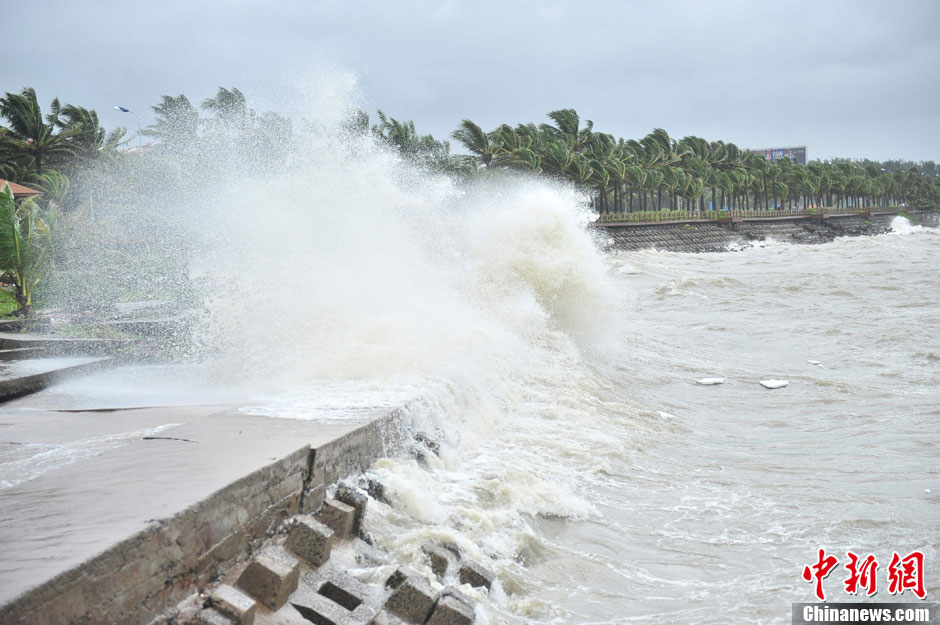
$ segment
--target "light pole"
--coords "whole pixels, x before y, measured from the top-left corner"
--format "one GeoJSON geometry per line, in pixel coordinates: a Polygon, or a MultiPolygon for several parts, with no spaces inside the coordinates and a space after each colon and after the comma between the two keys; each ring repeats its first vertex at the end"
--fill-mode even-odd
{"type": "Polygon", "coordinates": [[[138,128],[138,147],[141,147],[141,129],[139,117],[135,112],[123,106],[118,105],[113,107],[114,109],[124,113],[130,113],[134,115],[137,120],[138,128]]]}

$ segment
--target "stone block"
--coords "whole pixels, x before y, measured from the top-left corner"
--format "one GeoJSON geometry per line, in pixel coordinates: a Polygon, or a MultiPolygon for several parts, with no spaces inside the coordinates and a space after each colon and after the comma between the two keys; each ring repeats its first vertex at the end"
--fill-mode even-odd
{"type": "Polygon", "coordinates": [[[447,586],[441,593],[441,597],[448,596],[452,597],[463,603],[473,609],[475,602],[468,596],[455,587],[451,586],[447,586]]]}
{"type": "Polygon", "coordinates": [[[358,539],[353,541],[353,549],[355,554],[356,563],[362,566],[377,566],[389,564],[391,560],[390,556],[386,552],[363,540],[358,539]]]}
{"type": "Polygon", "coordinates": [[[356,511],[353,507],[335,499],[325,500],[316,517],[319,521],[333,530],[335,539],[347,539],[355,536],[354,528],[356,511]]]}
{"type": "Polygon", "coordinates": [[[410,623],[424,624],[430,616],[436,602],[437,598],[429,583],[424,577],[405,567],[400,567],[389,579],[396,578],[394,590],[385,603],[384,609],[410,623]]]}
{"type": "MultiPolygon", "coordinates": [[[[359,535],[368,499],[366,496],[353,487],[341,484],[337,488],[334,499],[349,505],[355,509],[354,532],[359,535]]],[[[381,500],[380,496],[375,499],[381,500]]],[[[369,493],[371,494],[371,485],[369,493]]]]}
{"type": "Polygon", "coordinates": [[[256,617],[255,625],[311,625],[311,621],[308,620],[289,602],[277,610],[272,612],[265,610],[260,610],[256,617]]]}
{"type": "Polygon", "coordinates": [[[222,584],[210,593],[209,598],[211,607],[230,618],[238,625],[253,625],[256,608],[256,601],[241,591],[227,584],[222,584]]]}
{"type": "Polygon", "coordinates": [[[358,580],[345,573],[340,572],[332,575],[320,584],[317,592],[350,611],[354,610],[360,606],[371,593],[369,587],[358,580]]]}
{"type": "Polygon", "coordinates": [[[233,625],[234,621],[212,608],[206,608],[201,610],[197,613],[193,622],[199,625],[233,625]]]}
{"type": "Polygon", "coordinates": [[[350,611],[322,595],[310,592],[296,595],[291,598],[291,605],[307,620],[318,625],[346,625],[349,619],[350,611]]]}
{"type": "Polygon", "coordinates": [[[439,545],[449,551],[459,560],[462,560],[464,557],[462,549],[453,542],[444,542],[439,545]]]}
{"type": "Polygon", "coordinates": [[[421,548],[423,552],[429,559],[432,571],[440,578],[443,578],[450,567],[456,563],[456,559],[451,551],[432,543],[424,543],[421,548]]]}
{"type": "Polygon", "coordinates": [[[389,589],[395,589],[409,576],[418,574],[414,570],[406,566],[399,566],[386,580],[385,587],[389,589]]]}
{"type": "Polygon", "coordinates": [[[490,589],[495,577],[494,573],[472,560],[464,560],[461,564],[458,574],[459,583],[466,583],[476,587],[483,587],[490,589]]]}
{"type": "Polygon", "coordinates": [[[334,531],[309,515],[297,515],[288,528],[288,536],[285,547],[316,569],[329,559],[331,554],[334,531]]]}
{"type": "Polygon", "coordinates": [[[377,614],[369,623],[369,625],[405,625],[404,621],[403,621],[396,616],[383,611],[377,614]]]}
{"type": "Polygon", "coordinates": [[[414,440],[418,443],[422,444],[436,456],[440,456],[440,446],[438,442],[433,439],[425,432],[417,432],[414,436],[414,440]]]}
{"type": "Polygon", "coordinates": [[[321,506],[326,497],[327,486],[324,484],[311,483],[304,492],[300,513],[305,514],[314,514],[321,506]]]}
{"type": "Polygon", "coordinates": [[[389,500],[386,495],[385,490],[385,485],[379,480],[371,477],[366,479],[365,486],[368,495],[377,501],[385,503],[389,503],[389,500]]]}
{"type": "Polygon", "coordinates": [[[299,578],[300,566],[298,561],[280,547],[272,546],[264,549],[251,561],[238,579],[236,585],[271,610],[276,610],[285,604],[290,594],[296,590],[299,578]]]}
{"type": "Polygon", "coordinates": [[[445,595],[438,601],[430,618],[427,622],[427,625],[471,625],[474,621],[474,609],[453,596],[445,595]]]}

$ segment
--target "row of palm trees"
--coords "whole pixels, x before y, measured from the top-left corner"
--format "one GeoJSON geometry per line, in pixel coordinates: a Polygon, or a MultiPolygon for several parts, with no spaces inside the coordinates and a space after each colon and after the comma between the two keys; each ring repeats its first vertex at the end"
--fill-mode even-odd
{"type": "MultiPolygon", "coordinates": [[[[595,130],[591,120],[583,123],[575,109],[560,109],[549,113],[550,124],[501,125],[489,132],[465,119],[451,135],[471,154],[451,154],[449,142],[418,134],[413,121],[400,121],[379,111],[377,124],[371,125],[368,115],[360,111],[350,117],[348,130],[369,135],[422,166],[465,178],[480,176],[496,170],[514,170],[566,180],[590,192],[597,211],[607,213],[670,209],[703,210],[714,208],[772,209],[817,206],[854,207],[906,204],[925,207],[940,207],[940,179],[912,169],[889,171],[871,162],[812,162],[805,166],[788,160],[770,162],[761,155],[729,143],[690,136],[677,140],[658,128],[639,140],[618,138],[595,130]]],[[[33,88],[0,98],[0,116],[7,122],[0,126],[0,177],[39,188],[58,201],[69,191],[68,179],[94,169],[118,156],[127,133],[122,127],[106,133],[95,111],[53,100],[48,114],[43,116],[33,88]]],[[[253,169],[282,166],[289,153],[293,130],[290,120],[274,112],[254,113],[241,90],[220,88],[215,96],[201,102],[204,118],[185,95],[163,97],[153,108],[155,121],[141,132],[157,141],[157,148],[166,154],[185,155],[197,162],[207,161],[200,156],[219,147],[239,155],[238,165],[253,169]]]]}
{"type": "Polygon", "coordinates": [[[463,120],[452,136],[466,148],[482,171],[502,168],[513,169],[565,179],[591,192],[596,210],[602,213],[668,209],[705,210],[707,201],[714,208],[768,209],[819,206],[851,207],[896,205],[903,202],[933,207],[940,206],[940,179],[924,176],[915,168],[891,172],[870,164],[866,168],[852,162],[812,162],[805,166],[789,160],[770,162],[758,153],[741,149],[732,143],[689,136],[677,141],[659,128],[639,140],[616,138],[609,134],[595,131],[591,120],[583,124],[573,108],[549,112],[550,124],[501,125],[487,132],[470,120],[463,120]]]}
{"type": "MultiPolygon", "coordinates": [[[[54,199],[60,203],[69,189],[69,180],[83,181],[98,173],[98,179],[108,174],[108,167],[123,156],[127,145],[127,131],[122,126],[108,132],[101,125],[96,111],[70,104],[62,105],[57,97],[53,100],[47,114],[43,114],[34,89],[27,87],[19,93],[6,93],[0,103],[0,178],[43,190],[43,200],[54,199]]],[[[237,89],[219,88],[216,95],[203,101],[200,107],[210,115],[204,118],[185,96],[163,96],[161,102],[153,108],[155,121],[140,133],[155,140],[158,153],[174,156],[185,155],[203,163],[213,160],[204,158],[210,152],[236,154],[245,166],[259,166],[259,160],[275,161],[286,153],[292,130],[290,120],[273,112],[256,113],[248,105],[244,94],[237,89]]]]}
{"type": "Polygon", "coordinates": [[[44,116],[33,88],[25,88],[19,93],[8,93],[0,99],[0,115],[6,123],[0,126],[0,178],[37,188],[44,192],[45,201],[61,202],[68,191],[70,178],[116,156],[127,132],[121,126],[109,132],[102,127],[96,111],[72,104],[61,105],[57,97],[52,101],[49,113],[44,116]]]}

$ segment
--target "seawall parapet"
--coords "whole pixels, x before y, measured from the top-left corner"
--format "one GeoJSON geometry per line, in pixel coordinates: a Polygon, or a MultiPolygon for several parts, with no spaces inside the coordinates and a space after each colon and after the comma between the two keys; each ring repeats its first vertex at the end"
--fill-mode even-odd
{"type": "MultiPolygon", "coordinates": [[[[656,223],[624,225],[594,225],[607,237],[607,242],[612,249],[626,251],[649,249],[683,252],[723,252],[736,250],[755,242],[769,240],[798,244],[811,244],[828,243],[839,237],[883,234],[890,231],[892,221],[898,214],[882,214],[869,216],[858,215],[832,216],[825,219],[813,219],[802,217],[773,220],[746,220],[735,222],[656,223]]],[[[913,216],[926,226],[937,227],[940,223],[940,213],[918,213],[913,216]]]]}
{"type": "Polygon", "coordinates": [[[171,407],[128,410],[73,412],[31,410],[7,406],[0,420],[19,429],[25,442],[61,425],[62,419],[81,420],[83,427],[97,432],[130,425],[176,424],[158,436],[140,437],[120,447],[0,491],[0,552],[3,556],[0,578],[0,623],[40,625],[75,624],[148,624],[249,556],[275,533],[288,517],[321,509],[329,483],[364,470],[375,460],[399,449],[409,427],[405,410],[377,411],[347,420],[285,420],[245,414],[230,407],[171,407]]]}

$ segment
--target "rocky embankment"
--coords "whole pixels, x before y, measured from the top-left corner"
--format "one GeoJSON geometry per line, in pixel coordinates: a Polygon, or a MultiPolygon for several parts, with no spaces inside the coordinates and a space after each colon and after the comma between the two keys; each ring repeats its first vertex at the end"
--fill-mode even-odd
{"type": "Polygon", "coordinates": [[[828,243],[839,237],[883,234],[891,230],[892,215],[880,215],[869,218],[863,216],[835,217],[823,220],[800,219],[776,221],[746,221],[733,224],[705,223],[679,224],[655,224],[631,226],[600,226],[610,248],[623,251],[654,249],[682,252],[715,252],[736,251],[751,244],[768,240],[796,244],[813,244],[828,243]]]}
{"type": "MultiPolygon", "coordinates": [[[[314,514],[298,514],[284,520],[252,556],[154,622],[160,625],[405,625],[472,625],[476,619],[476,601],[471,595],[485,596],[496,580],[494,573],[469,557],[457,545],[446,542],[421,544],[418,570],[402,564],[375,545],[375,540],[363,528],[363,520],[370,500],[386,502],[383,483],[360,475],[356,486],[340,483],[314,514]]],[[[425,441],[426,451],[417,451],[419,463],[424,453],[436,453],[436,444],[421,433],[414,438],[425,441]]]]}

